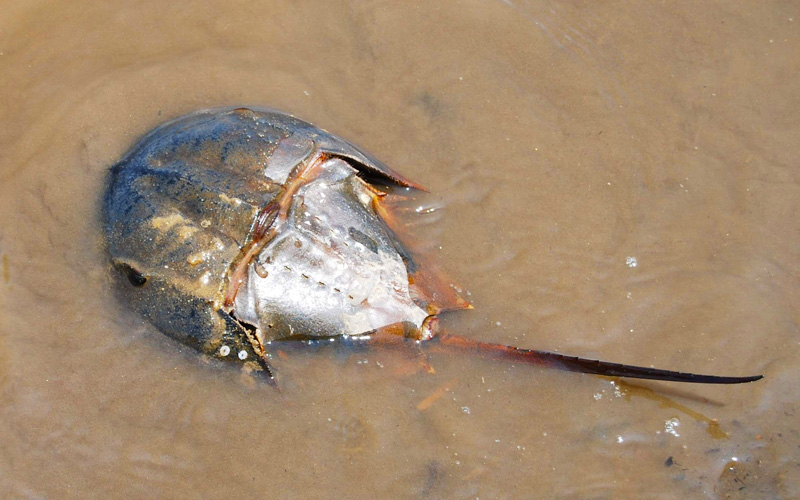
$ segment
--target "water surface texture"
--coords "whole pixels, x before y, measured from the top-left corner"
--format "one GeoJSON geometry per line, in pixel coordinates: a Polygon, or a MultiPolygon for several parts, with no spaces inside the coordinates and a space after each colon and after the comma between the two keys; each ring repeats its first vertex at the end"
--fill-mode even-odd
{"type": "Polygon", "coordinates": [[[800,231],[798,163],[800,159],[800,11],[796,3],[732,1],[698,4],[487,0],[455,2],[211,2],[5,2],[0,13],[0,498],[799,498],[798,417],[800,413],[800,231]],[[436,194],[422,208],[439,208],[417,222],[429,248],[477,308],[445,318],[445,327],[464,336],[621,362],[714,374],[767,376],[761,382],[740,386],[691,386],[651,382],[622,383],[604,378],[441,354],[428,358],[436,373],[428,373],[417,353],[401,351],[289,350],[276,363],[284,381],[281,392],[203,358],[162,335],[118,300],[103,243],[100,209],[108,168],[153,126],[197,109],[229,105],[265,106],[285,110],[357,143],[436,194]]]}

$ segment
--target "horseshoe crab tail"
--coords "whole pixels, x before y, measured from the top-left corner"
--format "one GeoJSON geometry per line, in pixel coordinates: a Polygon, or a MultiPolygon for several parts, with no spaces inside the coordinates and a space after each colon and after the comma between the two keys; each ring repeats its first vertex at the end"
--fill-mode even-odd
{"type": "Polygon", "coordinates": [[[764,375],[737,377],[706,375],[636,366],[575,357],[552,352],[517,348],[510,346],[479,341],[445,333],[438,336],[431,342],[437,342],[451,350],[456,349],[490,357],[494,357],[570,371],[616,377],[622,377],[677,382],[711,384],[738,384],[756,381],[762,379],[764,375]]]}

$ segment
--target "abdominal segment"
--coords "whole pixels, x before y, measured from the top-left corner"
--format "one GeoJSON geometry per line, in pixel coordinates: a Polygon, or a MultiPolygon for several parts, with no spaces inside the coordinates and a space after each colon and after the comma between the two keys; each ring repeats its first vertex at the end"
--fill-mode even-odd
{"type": "Polygon", "coordinates": [[[233,307],[237,318],[256,327],[261,341],[365,334],[396,324],[405,324],[418,331],[429,314],[424,306],[415,303],[410,289],[408,269],[393,240],[395,236],[373,208],[379,194],[356,175],[356,171],[341,159],[331,158],[326,161],[312,181],[297,188],[284,220],[276,219],[272,237],[253,259],[236,295],[233,307]]]}

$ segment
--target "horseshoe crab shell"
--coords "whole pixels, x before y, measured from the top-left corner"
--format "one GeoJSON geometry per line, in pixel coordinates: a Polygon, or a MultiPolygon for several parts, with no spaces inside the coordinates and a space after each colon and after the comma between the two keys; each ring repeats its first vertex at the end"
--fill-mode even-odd
{"type": "MultiPolygon", "coordinates": [[[[128,280],[125,293],[132,304],[162,332],[215,357],[242,362],[247,369],[270,375],[268,349],[272,341],[371,336],[377,333],[428,340],[436,336],[439,312],[470,307],[433,267],[422,262],[406,248],[385,198],[395,188],[421,188],[348,142],[287,114],[266,110],[231,108],[198,112],[168,123],[150,133],[112,168],[104,208],[109,254],[114,265],[128,280]]],[[[738,377],[704,375],[613,363],[491,343],[446,334],[438,337],[444,348],[595,374],[694,383],[735,384],[760,380],[761,375],[738,377]]]]}
{"type": "Polygon", "coordinates": [[[108,248],[113,265],[128,279],[123,292],[136,309],[164,333],[216,357],[243,360],[255,369],[267,370],[267,345],[273,340],[361,335],[385,329],[420,339],[429,334],[430,318],[443,310],[469,307],[467,303],[415,260],[391,228],[391,216],[381,206],[385,192],[378,186],[422,188],[350,143],[288,114],[262,109],[232,108],[197,112],[165,124],[144,137],[112,170],[104,207],[108,248]]]}

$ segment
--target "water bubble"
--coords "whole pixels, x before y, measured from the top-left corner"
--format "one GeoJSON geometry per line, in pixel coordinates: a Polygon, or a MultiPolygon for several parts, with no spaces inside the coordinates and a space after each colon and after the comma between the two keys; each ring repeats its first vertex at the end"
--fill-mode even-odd
{"type": "Polygon", "coordinates": [[[665,432],[679,438],[680,434],[676,431],[680,424],[680,421],[676,418],[672,418],[665,421],[665,432]]]}

